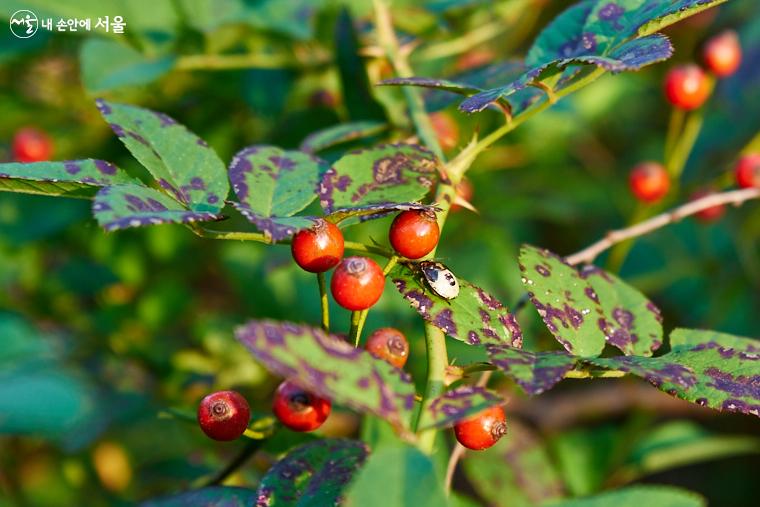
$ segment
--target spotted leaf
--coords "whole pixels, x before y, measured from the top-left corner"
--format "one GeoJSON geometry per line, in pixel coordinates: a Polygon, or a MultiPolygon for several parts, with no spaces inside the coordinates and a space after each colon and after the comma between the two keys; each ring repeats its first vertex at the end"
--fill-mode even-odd
{"type": "Polygon", "coordinates": [[[318,394],[362,412],[370,412],[388,421],[401,433],[407,432],[411,412],[414,406],[414,387],[408,375],[385,362],[375,358],[363,349],[357,349],[338,337],[326,334],[322,330],[292,323],[268,321],[252,321],[236,330],[236,337],[249,349],[253,356],[271,371],[289,379],[318,394]]]}
{"type": "Polygon", "coordinates": [[[215,152],[202,140],[167,115],[134,106],[112,103],[99,99],[97,103],[99,110],[114,132],[137,160],[147,168],[161,187],[165,191],[194,212],[218,214],[223,207],[229,188],[227,174],[224,164],[215,152]]]}
{"type": "Polygon", "coordinates": [[[211,486],[181,493],[157,499],[149,500],[140,504],[141,507],[179,507],[192,505],[192,506],[215,507],[246,507],[252,505],[256,498],[255,491],[245,488],[225,486],[211,486]]]}
{"type": "Polygon", "coordinates": [[[317,217],[300,216],[288,217],[267,216],[258,214],[253,211],[246,205],[238,203],[231,204],[248,220],[273,241],[281,241],[292,236],[300,230],[309,228],[314,225],[317,217]]]}
{"type": "Polygon", "coordinates": [[[96,196],[93,205],[93,214],[100,225],[107,231],[112,231],[129,228],[170,223],[175,223],[179,224],[202,221],[211,221],[217,218],[213,213],[192,211],[177,201],[154,189],[135,184],[109,186],[102,188],[96,196]]]}
{"type": "Polygon", "coordinates": [[[598,296],[591,286],[582,278],[575,269],[551,252],[524,244],[520,253],[520,267],[522,274],[523,283],[527,290],[531,301],[549,330],[568,352],[576,355],[589,356],[598,355],[604,347],[605,335],[600,326],[600,320],[604,315],[598,296]]]}
{"type": "Polygon", "coordinates": [[[441,209],[434,206],[415,203],[380,203],[354,207],[338,209],[329,214],[326,218],[333,223],[339,223],[351,219],[356,219],[363,221],[382,217],[395,212],[410,210],[429,210],[437,213],[441,209]]]}
{"type": "Polygon", "coordinates": [[[435,183],[438,173],[438,159],[431,153],[418,145],[398,144],[386,144],[369,149],[350,152],[337,161],[325,174],[319,188],[319,193],[321,205],[327,215],[337,209],[382,203],[399,203],[422,200],[435,183]]]}
{"type": "Polygon", "coordinates": [[[368,454],[368,449],[364,443],[346,439],[321,439],[301,446],[290,452],[272,467],[261,480],[257,494],[256,507],[292,507],[314,505],[329,507],[341,505],[343,491],[355,473],[364,462],[368,454]]]}
{"type": "Polygon", "coordinates": [[[504,400],[497,394],[484,388],[465,385],[448,391],[442,395],[432,400],[426,407],[425,413],[421,416],[419,429],[438,428],[450,426],[458,421],[474,415],[492,406],[503,404],[504,400]]]}
{"type": "Polygon", "coordinates": [[[533,352],[505,346],[488,345],[487,350],[491,363],[503,373],[514,380],[527,394],[536,395],[548,390],[564,378],[565,374],[575,366],[578,359],[563,351],[533,352]]]}
{"type": "Polygon", "coordinates": [[[399,292],[424,319],[442,330],[451,337],[472,345],[486,344],[522,346],[522,333],[515,318],[499,301],[479,287],[460,279],[460,292],[456,298],[449,300],[444,299],[433,293],[423,280],[414,263],[396,265],[389,275],[399,292]]]}
{"type": "Polygon", "coordinates": [[[619,349],[627,355],[651,356],[661,345],[663,332],[661,323],[662,317],[658,308],[636,289],[625,283],[617,277],[594,266],[587,266],[581,270],[580,274],[591,286],[597,295],[605,315],[600,323],[603,329],[607,342],[619,349]]]}
{"type": "Polygon", "coordinates": [[[80,160],[53,162],[21,163],[12,163],[0,164],[0,191],[4,191],[55,196],[86,198],[93,198],[100,187],[117,184],[135,182],[135,180],[111,163],[101,160],[86,159],[80,160]]]}
{"type": "Polygon", "coordinates": [[[479,495],[490,505],[497,507],[532,507],[564,496],[564,485],[540,437],[516,419],[508,419],[508,432],[488,452],[468,453],[462,458],[462,465],[466,476],[479,495]]]}
{"type": "Polygon", "coordinates": [[[750,414],[760,417],[760,346],[756,340],[711,331],[678,329],[670,334],[671,351],[663,356],[653,358],[634,356],[583,359],[587,363],[606,368],[622,370],[644,378],[661,390],[684,400],[715,409],[750,414]]]}
{"type": "Polygon", "coordinates": [[[345,123],[332,126],[322,130],[319,130],[307,136],[301,144],[299,149],[307,153],[315,153],[345,143],[378,135],[388,129],[388,124],[384,122],[368,120],[345,123]]]}

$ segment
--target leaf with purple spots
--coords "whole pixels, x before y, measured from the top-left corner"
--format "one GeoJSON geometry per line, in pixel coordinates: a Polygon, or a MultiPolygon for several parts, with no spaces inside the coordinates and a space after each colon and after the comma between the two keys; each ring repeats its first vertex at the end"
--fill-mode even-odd
{"type": "Polygon", "coordinates": [[[194,212],[218,214],[222,209],[229,190],[226,166],[208,144],[167,115],[134,106],[112,103],[99,99],[97,103],[99,110],[114,132],[137,160],[148,169],[163,190],[194,212]]]}
{"type": "Polygon", "coordinates": [[[271,240],[275,242],[284,240],[291,237],[300,230],[312,227],[317,219],[317,217],[298,216],[290,217],[266,216],[258,214],[253,211],[246,205],[238,203],[232,203],[235,208],[249,221],[253,224],[271,240]]]}
{"type": "Polygon", "coordinates": [[[533,352],[505,346],[488,345],[487,350],[491,363],[507,376],[513,379],[528,395],[537,395],[550,389],[564,378],[565,374],[575,366],[577,358],[563,351],[533,352]]]}
{"type": "Polygon", "coordinates": [[[229,169],[229,177],[234,191],[240,202],[256,214],[267,217],[271,216],[288,217],[302,210],[316,198],[316,189],[323,175],[328,170],[328,164],[312,155],[298,151],[287,151],[274,146],[257,145],[248,147],[238,152],[232,159],[229,169]]]}
{"type": "Polygon", "coordinates": [[[100,187],[125,183],[136,183],[137,181],[111,163],[101,160],[86,159],[81,160],[27,163],[10,163],[0,164],[0,191],[4,191],[55,196],[83,198],[93,198],[100,187]]]}
{"type": "Polygon", "coordinates": [[[479,452],[467,453],[462,460],[463,471],[470,482],[481,498],[485,500],[489,506],[500,507],[532,507],[564,496],[565,488],[560,476],[540,436],[525,425],[514,419],[508,419],[508,432],[487,452],[479,452]]]}
{"type": "Polygon", "coordinates": [[[520,252],[520,266],[523,284],[528,292],[531,301],[549,330],[568,352],[582,356],[595,356],[601,352],[605,344],[605,335],[599,324],[604,315],[597,295],[590,285],[579,275],[576,269],[564,262],[561,258],[545,249],[524,245],[520,252]]]}
{"type": "Polygon", "coordinates": [[[299,384],[319,395],[362,412],[370,412],[390,422],[399,433],[406,435],[409,431],[410,417],[414,407],[414,387],[409,376],[402,371],[381,360],[375,358],[365,350],[355,348],[340,338],[326,333],[319,329],[290,323],[265,321],[252,321],[236,330],[236,338],[249,349],[253,356],[272,372],[299,384]]]}
{"type": "Polygon", "coordinates": [[[663,332],[661,323],[662,319],[659,309],[641,293],[615,276],[594,266],[586,266],[579,273],[589,283],[597,296],[605,315],[599,323],[606,337],[607,342],[619,349],[626,355],[649,356],[662,345],[663,332]]]}
{"type": "Polygon", "coordinates": [[[172,223],[183,224],[194,222],[212,221],[218,218],[212,213],[192,211],[177,201],[156,190],[140,185],[129,184],[111,186],[102,188],[96,196],[93,205],[93,214],[100,225],[108,232],[130,228],[172,223]]]}
{"type": "Polygon", "coordinates": [[[437,181],[439,165],[438,159],[430,152],[420,146],[407,144],[386,144],[372,148],[350,152],[337,161],[325,174],[319,186],[320,204],[327,215],[340,208],[352,208],[369,204],[400,203],[422,200],[437,181]]]}
{"type": "Polygon", "coordinates": [[[256,494],[254,490],[239,487],[223,486],[211,486],[151,500],[141,503],[140,507],[179,507],[193,505],[191,506],[214,507],[247,507],[252,505],[256,500],[256,494]]]}
{"type": "Polygon", "coordinates": [[[307,153],[316,153],[335,146],[360,139],[376,136],[384,132],[388,129],[388,124],[384,122],[370,120],[345,123],[336,125],[320,130],[314,132],[305,138],[299,147],[300,150],[307,153]]]}
{"type": "Polygon", "coordinates": [[[427,210],[437,212],[441,209],[431,205],[427,205],[416,203],[381,203],[347,208],[343,208],[334,211],[327,216],[327,220],[337,224],[352,219],[356,219],[363,221],[384,217],[391,213],[409,210],[427,210]]]}
{"type": "Polygon", "coordinates": [[[522,332],[515,318],[498,300],[480,288],[466,281],[459,279],[460,291],[458,296],[448,301],[433,293],[417,272],[414,263],[396,265],[388,275],[399,292],[424,319],[442,330],[451,337],[471,345],[490,344],[518,347],[522,346],[522,332]]]}
{"type": "Polygon", "coordinates": [[[708,9],[724,3],[729,0],[679,0],[668,2],[660,2],[653,0],[649,0],[648,4],[653,10],[646,16],[648,19],[637,27],[637,36],[645,36],[657,32],[675,23],[708,9]]]}
{"type": "Polygon", "coordinates": [[[607,358],[584,358],[583,361],[601,367],[620,370],[642,377],[664,392],[693,403],[719,410],[744,413],[760,417],[760,346],[756,340],[705,330],[675,329],[670,336],[671,352],[659,357],[630,356],[607,358]]]}
{"type": "Polygon", "coordinates": [[[496,393],[481,387],[465,385],[448,391],[442,395],[430,401],[421,417],[418,430],[448,427],[461,420],[477,414],[490,407],[503,404],[505,400],[496,393]]]}
{"type": "Polygon", "coordinates": [[[257,493],[256,507],[292,507],[314,505],[329,507],[341,505],[343,492],[354,475],[364,463],[368,454],[368,450],[365,444],[359,441],[344,439],[321,439],[301,446],[291,451],[273,466],[269,470],[261,480],[257,493]]]}
{"type": "Polygon", "coordinates": [[[525,65],[530,68],[550,63],[558,59],[563,59],[587,53],[595,48],[595,39],[591,33],[584,34],[583,28],[589,15],[598,0],[583,0],[566,9],[550,22],[539,34],[534,41],[525,58],[525,65]]]}

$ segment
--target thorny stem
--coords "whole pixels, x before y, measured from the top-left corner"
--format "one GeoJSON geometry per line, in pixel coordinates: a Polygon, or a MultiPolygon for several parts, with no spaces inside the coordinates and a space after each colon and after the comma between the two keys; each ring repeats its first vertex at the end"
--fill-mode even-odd
{"type": "Polygon", "coordinates": [[[587,264],[592,263],[596,257],[606,250],[623,241],[644,235],[706,209],[719,205],[730,204],[738,207],[746,201],[760,198],[760,189],[756,188],[736,190],[713,194],[692,201],[626,228],[608,232],[604,238],[569,256],[565,259],[570,265],[587,264]]]}
{"type": "Polygon", "coordinates": [[[329,300],[327,292],[325,275],[324,272],[317,273],[317,277],[320,295],[321,308],[322,324],[322,328],[325,332],[329,332],[329,300]]]}

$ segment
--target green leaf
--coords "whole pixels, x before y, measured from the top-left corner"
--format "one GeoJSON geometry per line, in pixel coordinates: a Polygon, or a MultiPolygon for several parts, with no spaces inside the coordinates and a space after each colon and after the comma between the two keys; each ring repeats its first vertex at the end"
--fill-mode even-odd
{"type": "Polygon", "coordinates": [[[566,58],[572,55],[579,43],[583,47],[590,49],[592,45],[590,40],[582,41],[583,27],[591,10],[598,0],[583,0],[576,3],[561,13],[544,28],[535,39],[526,56],[525,65],[531,68],[550,63],[561,58],[566,58]]]}
{"type": "Polygon", "coordinates": [[[638,36],[645,36],[659,31],[679,21],[726,2],[728,0],[678,0],[667,4],[660,3],[657,7],[656,17],[653,17],[638,27],[637,32],[638,36]]]}
{"type": "Polygon", "coordinates": [[[343,98],[350,120],[373,120],[386,121],[386,116],[385,110],[373,96],[372,89],[363,59],[359,54],[360,46],[351,15],[345,6],[339,13],[336,20],[334,36],[335,57],[340,79],[343,98]]]}
{"type": "Polygon", "coordinates": [[[147,57],[134,49],[120,42],[93,37],[88,39],[82,44],[80,56],[82,80],[86,88],[91,92],[101,92],[125,86],[143,85],[151,82],[170,71],[174,64],[174,57],[169,56],[159,57],[147,57]]]}
{"type": "Polygon", "coordinates": [[[199,138],[167,115],[134,106],[112,103],[98,99],[98,108],[115,133],[135,157],[139,161],[149,170],[160,186],[193,211],[216,214],[221,211],[229,190],[226,168],[222,161],[206,142],[199,138]]]}
{"type": "Polygon", "coordinates": [[[192,211],[179,202],[156,190],[140,185],[117,185],[102,188],[96,197],[93,206],[93,214],[100,225],[108,232],[128,228],[173,223],[181,224],[202,221],[211,221],[217,218],[215,214],[204,212],[196,212],[192,211]]]}
{"type": "Polygon", "coordinates": [[[444,507],[449,505],[440,480],[429,457],[412,447],[384,447],[374,451],[347,491],[345,506],[352,507],[444,507]]]}
{"type": "Polygon", "coordinates": [[[420,146],[405,144],[387,144],[368,149],[351,152],[341,158],[326,172],[320,185],[319,192],[321,206],[328,214],[339,208],[360,206],[370,204],[400,203],[420,200],[425,197],[436,181],[439,162],[433,154],[420,146]]]}
{"type": "Polygon", "coordinates": [[[257,500],[256,492],[252,490],[238,487],[220,486],[211,486],[166,497],[147,501],[140,504],[143,507],[179,507],[183,506],[206,507],[247,507],[255,504],[257,500]]]}
{"type": "Polygon", "coordinates": [[[703,507],[707,505],[706,501],[698,494],[685,490],[668,486],[637,485],[584,498],[562,500],[543,504],[543,507],[607,507],[613,505],[617,507],[703,507]]]}
{"type": "Polygon", "coordinates": [[[338,145],[344,143],[377,135],[387,130],[389,125],[385,122],[369,120],[365,121],[358,121],[340,124],[316,131],[311,134],[304,139],[299,148],[301,150],[308,153],[315,153],[338,145]]]}
{"type": "Polygon", "coordinates": [[[484,388],[465,385],[448,391],[442,395],[431,400],[425,408],[427,412],[425,416],[419,419],[426,422],[417,429],[422,430],[432,428],[440,428],[450,426],[459,421],[474,415],[492,406],[503,404],[505,400],[497,394],[484,388]]]}
{"type": "Polygon", "coordinates": [[[0,364],[9,366],[27,362],[54,358],[54,354],[50,343],[22,317],[8,312],[0,312],[0,335],[3,341],[3,345],[0,349],[0,364]]]}
{"type": "Polygon", "coordinates": [[[600,490],[607,479],[615,457],[615,450],[623,437],[621,429],[611,424],[597,425],[592,428],[579,428],[552,435],[547,441],[551,455],[556,461],[557,469],[569,493],[573,496],[581,496],[588,495],[600,490]]]}
{"type": "Polygon", "coordinates": [[[487,349],[491,363],[498,368],[506,375],[511,378],[527,393],[531,395],[536,395],[550,389],[564,378],[565,374],[575,366],[577,359],[563,351],[533,352],[506,346],[492,345],[487,345],[487,349]]]}
{"type": "Polygon", "coordinates": [[[339,337],[325,334],[322,330],[302,325],[264,320],[250,322],[236,330],[236,338],[245,345],[256,359],[273,372],[287,378],[320,395],[349,406],[361,412],[370,412],[390,422],[398,432],[407,432],[411,413],[414,406],[414,388],[407,374],[361,349],[355,348],[339,337]]]}
{"type": "Polygon", "coordinates": [[[590,356],[598,355],[605,346],[605,336],[599,325],[599,319],[604,316],[597,295],[591,287],[578,273],[575,269],[550,251],[527,245],[521,248],[519,260],[523,284],[527,290],[531,301],[549,330],[567,351],[575,355],[590,356]]]}
{"type": "Polygon", "coordinates": [[[272,467],[262,479],[257,492],[257,505],[265,505],[275,507],[337,506],[341,504],[343,490],[366,459],[369,450],[362,442],[343,439],[322,439],[301,446],[290,452],[272,467]]]}
{"type": "Polygon", "coordinates": [[[591,286],[598,297],[602,308],[605,314],[603,329],[607,342],[616,347],[626,355],[651,356],[653,352],[659,348],[662,343],[663,332],[661,323],[662,319],[659,309],[641,293],[612,274],[593,266],[586,266],[581,271],[581,275],[591,286]]]}
{"type": "Polygon", "coordinates": [[[755,340],[712,331],[677,329],[670,334],[671,351],[663,356],[652,358],[634,356],[584,359],[585,362],[606,368],[622,370],[644,378],[662,391],[690,402],[715,409],[754,415],[760,417],[760,391],[757,386],[760,381],[760,347],[755,340]]]}
{"type": "Polygon", "coordinates": [[[479,452],[467,453],[462,460],[462,466],[467,478],[481,497],[494,507],[531,507],[550,500],[561,498],[564,493],[564,486],[540,438],[526,426],[512,419],[509,423],[508,433],[503,437],[487,452],[479,452]]]}
{"type": "Polygon", "coordinates": [[[277,147],[260,145],[247,147],[234,155],[229,168],[229,176],[233,189],[241,203],[246,205],[250,210],[263,216],[277,216],[288,217],[302,210],[315,199],[317,186],[328,167],[327,163],[309,154],[297,151],[286,151],[277,147]]]}
{"type": "Polygon", "coordinates": [[[460,291],[455,299],[446,300],[433,293],[416,270],[414,263],[396,265],[388,275],[400,293],[423,318],[456,339],[472,345],[486,344],[522,346],[522,333],[514,316],[497,300],[482,289],[464,280],[459,279],[460,291]]]}
{"type": "Polygon", "coordinates": [[[111,163],[101,160],[86,159],[71,161],[0,164],[0,191],[5,191],[56,196],[87,198],[92,198],[97,192],[99,187],[115,184],[137,182],[135,180],[111,163]]]}

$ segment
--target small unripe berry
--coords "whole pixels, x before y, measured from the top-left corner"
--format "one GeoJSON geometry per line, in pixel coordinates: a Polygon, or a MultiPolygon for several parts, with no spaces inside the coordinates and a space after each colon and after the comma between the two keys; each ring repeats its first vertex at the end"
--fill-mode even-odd
{"type": "MultiPolygon", "coordinates": [[[[725,205],[717,205],[705,209],[695,214],[695,217],[700,221],[706,223],[717,221],[719,219],[725,214],[725,205]]],[[[705,190],[701,190],[692,194],[691,199],[693,201],[705,197],[714,193],[713,191],[705,190]]]]}
{"type": "Polygon", "coordinates": [[[283,381],[276,391],[273,403],[273,412],[280,422],[285,426],[294,431],[305,432],[312,431],[320,427],[331,413],[331,402],[305,390],[292,382],[283,381]]]}
{"type": "Polygon", "coordinates": [[[735,168],[735,175],[736,181],[739,187],[744,188],[760,187],[760,153],[752,153],[742,156],[738,161],[735,168]]]}
{"type": "Polygon", "coordinates": [[[672,68],[667,74],[665,78],[664,89],[667,100],[675,107],[686,110],[691,110],[696,109],[702,106],[709,96],[711,92],[711,85],[708,78],[700,67],[694,64],[689,64],[672,68]]]}
{"type": "Polygon", "coordinates": [[[440,232],[435,213],[427,210],[410,210],[401,212],[394,220],[389,231],[389,239],[392,246],[400,255],[409,259],[419,259],[431,252],[436,246],[439,240],[440,232]]]}
{"type": "Polygon", "coordinates": [[[468,419],[456,423],[454,427],[455,435],[459,443],[465,447],[472,450],[483,450],[491,447],[507,432],[506,419],[505,413],[501,406],[493,406],[468,419]]]}
{"type": "Polygon", "coordinates": [[[431,125],[436,134],[437,139],[440,145],[443,150],[449,150],[456,147],[459,141],[459,127],[458,125],[451,116],[444,112],[434,112],[429,115],[431,125]]]}
{"type": "Polygon", "coordinates": [[[662,199],[668,193],[670,186],[670,178],[665,168],[660,164],[656,162],[642,162],[634,167],[631,172],[629,178],[629,185],[632,192],[637,199],[646,203],[653,203],[662,199]]]}
{"type": "Polygon", "coordinates": [[[53,143],[49,136],[44,132],[35,128],[29,127],[25,127],[16,132],[13,140],[12,147],[13,157],[15,161],[25,163],[38,162],[50,160],[53,150],[53,143]]]}
{"type": "Polygon", "coordinates": [[[374,305],[381,297],[384,287],[385,278],[382,270],[376,262],[366,257],[352,256],[344,259],[334,271],[331,282],[331,292],[336,302],[341,306],[352,311],[364,310],[374,305]]]}
{"type": "Polygon", "coordinates": [[[243,396],[234,391],[219,391],[206,396],[201,402],[198,408],[197,418],[202,431],[210,438],[221,441],[228,441],[236,439],[242,435],[248,426],[250,417],[249,405],[243,396]]]}
{"type": "Polygon", "coordinates": [[[732,30],[728,30],[710,38],[705,45],[703,51],[703,59],[706,67],[714,74],[719,77],[726,77],[734,74],[741,64],[742,56],[741,46],[736,32],[732,30]]]}
{"type": "Polygon", "coordinates": [[[291,252],[295,261],[302,269],[314,273],[324,272],[336,266],[340,261],[344,252],[344,239],[340,230],[335,224],[319,218],[314,225],[309,229],[302,230],[295,234],[291,243],[291,252]]]}
{"type": "Polygon", "coordinates": [[[386,361],[397,368],[403,368],[408,358],[409,352],[409,344],[405,336],[399,330],[392,328],[382,328],[375,331],[369,336],[365,345],[365,349],[375,357],[386,361]]]}

